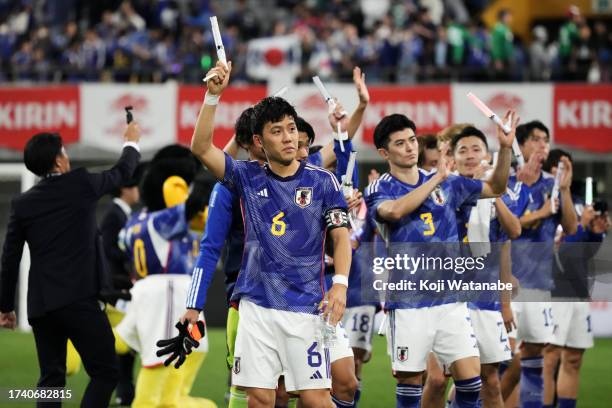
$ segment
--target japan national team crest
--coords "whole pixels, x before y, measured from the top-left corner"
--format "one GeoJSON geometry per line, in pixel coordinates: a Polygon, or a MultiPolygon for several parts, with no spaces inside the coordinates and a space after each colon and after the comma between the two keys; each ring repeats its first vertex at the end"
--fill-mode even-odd
{"type": "Polygon", "coordinates": [[[408,357],[408,347],[402,347],[398,346],[397,349],[397,357],[398,361],[402,362],[407,361],[408,357]]]}
{"type": "Polygon", "coordinates": [[[312,197],[313,191],[312,187],[300,187],[295,189],[295,198],[294,200],[296,204],[302,208],[304,208],[310,205],[312,201],[312,197]]]}
{"type": "Polygon", "coordinates": [[[236,375],[237,374],[240,372],[240,357],[234,357],[234,362],[233,371],[236,375]]]}
{"type": "Polygon", "coordinates": [[[440,187],[441,186],[436,186],[436,188],[432,191],[431,195],[430,195],[435,204],[439,205],[443,205],[446,201],[446,198],[443,191],[440,187]]]}

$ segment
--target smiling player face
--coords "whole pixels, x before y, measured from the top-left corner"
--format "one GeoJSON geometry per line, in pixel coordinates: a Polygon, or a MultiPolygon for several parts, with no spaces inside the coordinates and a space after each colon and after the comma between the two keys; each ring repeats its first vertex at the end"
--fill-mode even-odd
{"type": "Polygon", "coordinates": [[[459,141],[458,141],[454,151],[454,159],[456,166],[456,168],[461,175],[467,177],[473,177],[475,172],[478,168],[482,160],[485,160],[487,156],[487,150],[485,145],[480,138],[474,136],[462,137],[459,141]]]}

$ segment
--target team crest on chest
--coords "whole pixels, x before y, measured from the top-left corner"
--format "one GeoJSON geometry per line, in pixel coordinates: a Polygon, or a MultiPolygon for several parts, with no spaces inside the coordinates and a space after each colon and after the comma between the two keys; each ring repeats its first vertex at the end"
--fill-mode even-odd
{"type": "Polygon", "coordinates": [[[435,204],[440,205],[444,205],[446,202],[446,197],[443,191],[440,187],[441,186],[436,186],[436,187],[432,192],[430,195],[435,204]]]}
{"type": "Polygon", "coordinates": [[[312,199],[313,191],[312,187],[300,187],[296,188],[294,201],[299,207],[304,208],[308,206],[312,203],[312,199]]]}

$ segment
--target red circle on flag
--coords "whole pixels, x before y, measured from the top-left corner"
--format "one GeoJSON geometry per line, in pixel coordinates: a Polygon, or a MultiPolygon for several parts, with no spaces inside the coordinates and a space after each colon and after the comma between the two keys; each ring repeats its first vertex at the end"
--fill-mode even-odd
{"type": "Polygon", "coordinates": [[[271,48],[265,52],[264,57],[266,61],[269,65],[276,66],[282,64],[284,57],[283,53],[280,49],[276,48],[271,48]]]}

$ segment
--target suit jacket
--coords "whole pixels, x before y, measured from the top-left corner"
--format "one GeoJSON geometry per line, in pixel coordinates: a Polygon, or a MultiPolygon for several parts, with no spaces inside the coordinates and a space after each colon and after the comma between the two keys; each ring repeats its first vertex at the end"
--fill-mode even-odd
{"type": "Polygon", "coordinates": [[[48,312],[58,309],[80,300],[97,296],[105,284],[107,267],[103,251],[102,238],[98,231],[95,216],[96,205],[99,198],[119,187],[132,176],[141,155],[134,147],[125,146],[119,160],[113,168],[98,174],[89,173],[86,169],[77,169],[64,174],[45,178],[29,190],[13,199],[1,263],[0,284],[0,311],[7,312],[15,309],[15,293],[24,242],[28,243],[31,261],[28,284],[28,318],[42,317],[48,312]]]}
{"type": "Polygon", "coordinates": [[[104,251],[108,263],[112,285],[115,290],[128,289],[132,286],[130,274],[129,259],[128,255],[120,250],[118,244],[118,237],[119,233],[126,223],[128,218],[120,206],[114,202],[104,216],[100,227],[103,239],[104,251]]]}

